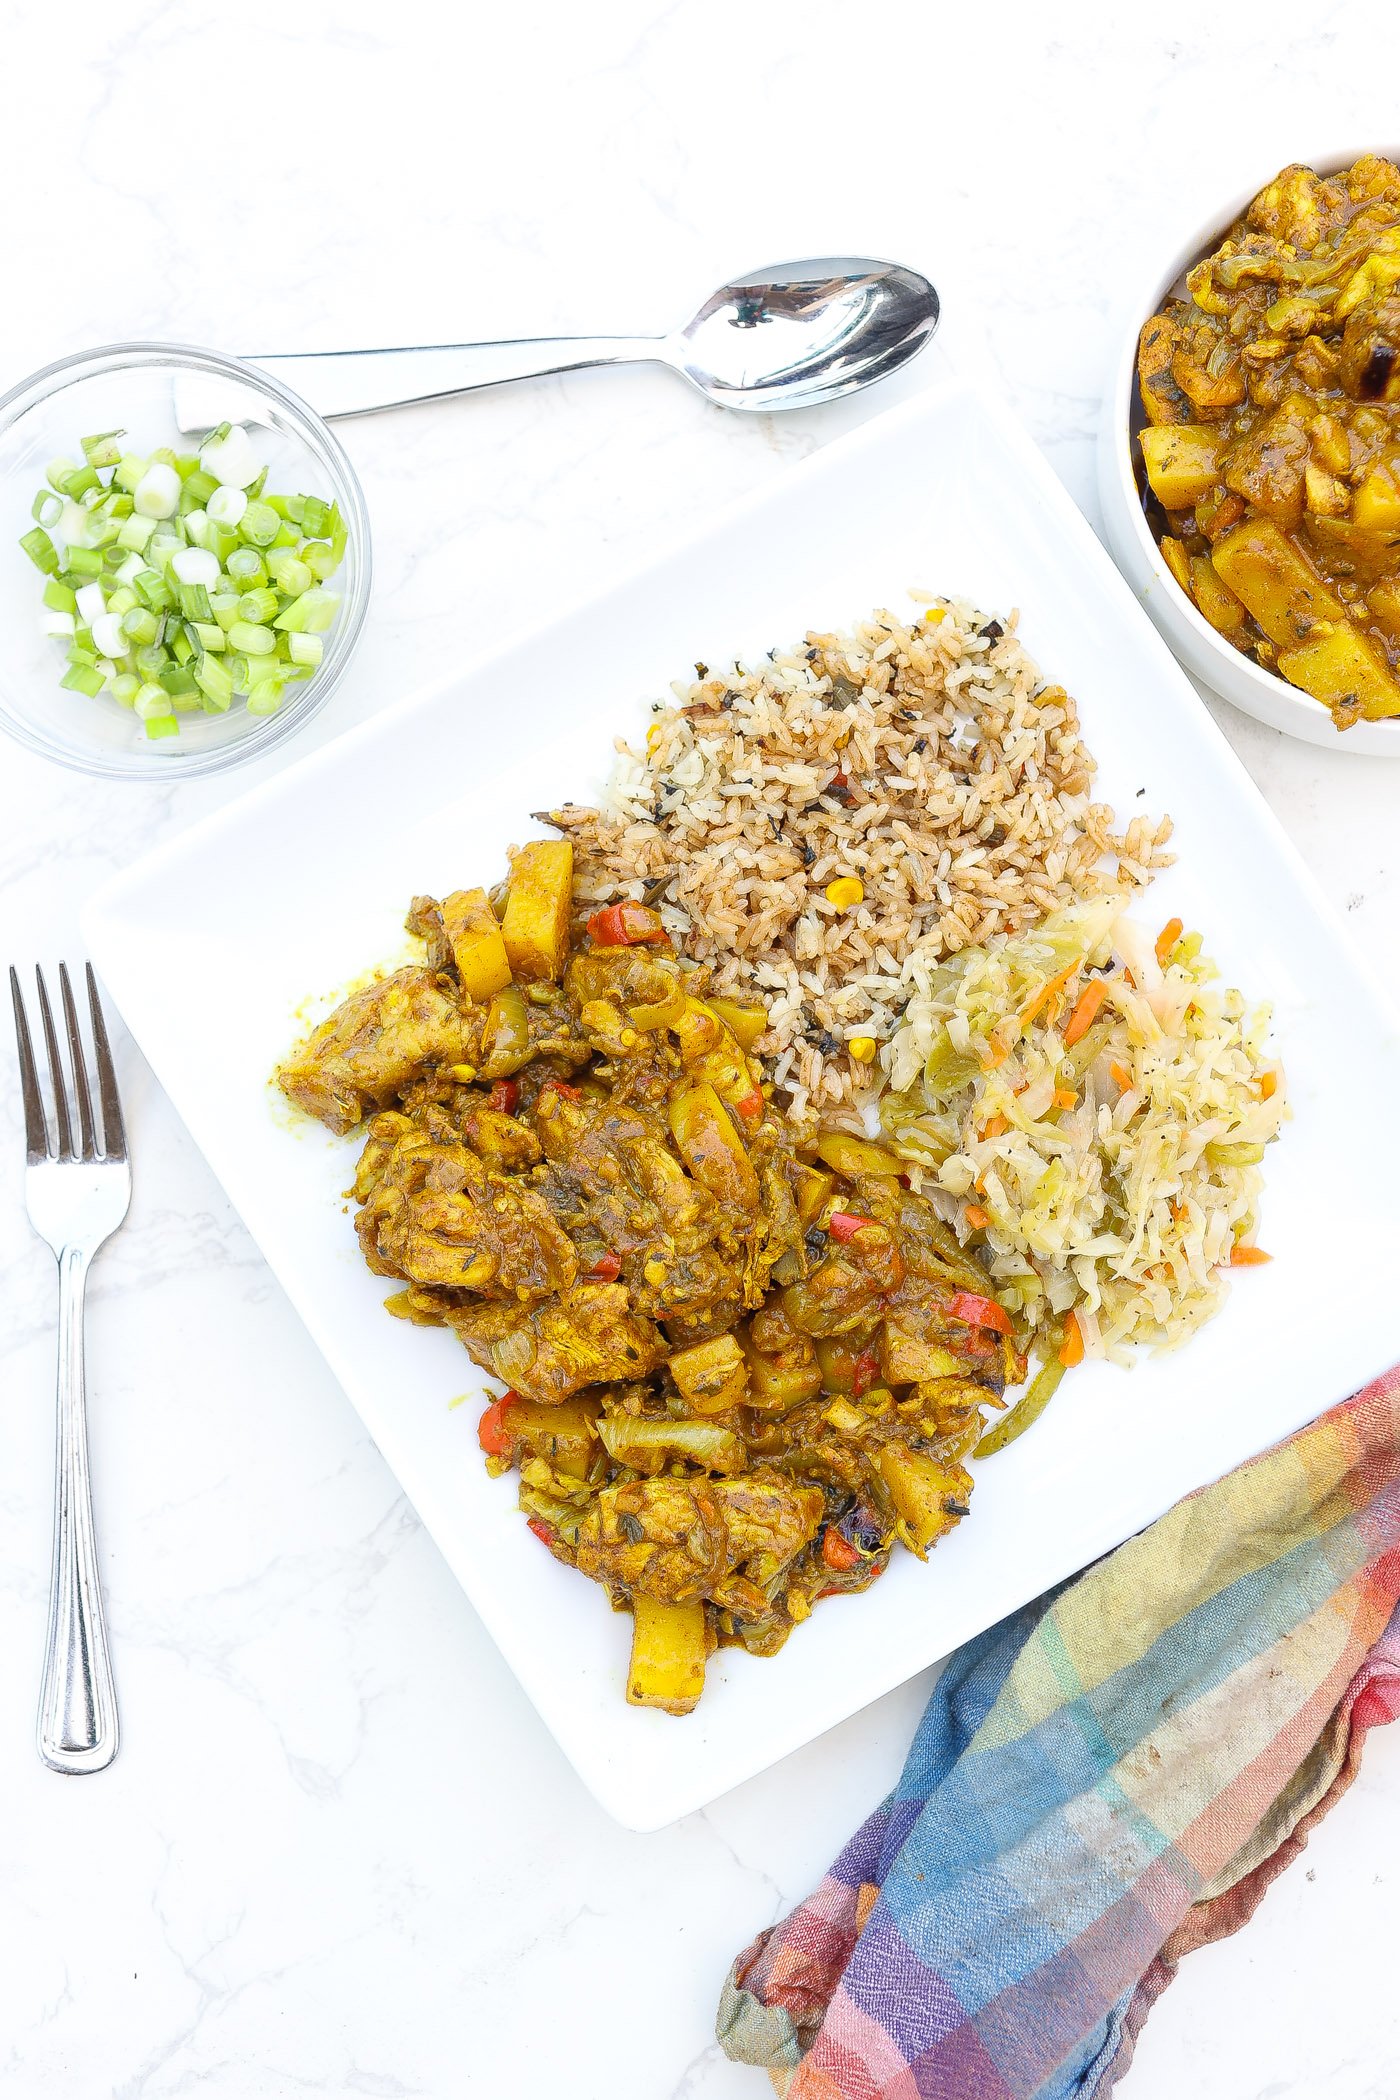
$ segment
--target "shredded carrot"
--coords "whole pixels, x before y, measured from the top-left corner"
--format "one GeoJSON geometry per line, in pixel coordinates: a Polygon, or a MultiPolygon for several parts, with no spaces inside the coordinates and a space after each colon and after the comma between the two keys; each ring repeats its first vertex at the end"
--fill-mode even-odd
{"type": "Polygon", "coordinates": [[[1058,1356],[1059,1363],[1066,1368],[1072,1368],[1084,1361],[1085,1347],[1082,1332],[1075,1313],[1071,1310],[1066,1316],[1064,1326],[1064,1337],[1058,1356]]]}
{"type": "Polygon", "coordinates": [[[1115,1060],[1110,1062],[1109,1070],[1111,1076],[1120,1089],[1125,1092],[1131,1089],[1133,1085],[1133,1074],[1119,1062],[1115,1060]]]}
{"type": "Polygon", "coordinates": [[[1137,981],[1134,973],[1130,967],[1125,966],[1123,974],[1126,982],[1131,989],[1137,990],[1137,981]]]}
{"type": "Polygon", "coordinates": [[[1052,1095],[1052,1103],[1054,1107],[1063,1110],[1071,1109],[1077,1105],[1078,1097],[1075,1092],[1063,1089],[1056,1089],[1052,1095]]]}
{"type": "Polygon", "coordinates": [[[1165,968],[1172,952],[1183,933],[1183,921],[1175,916],[1166,923],[1158,937],[1155,946],[1156,959],[1160,967],[1165,968]]]}
{"type": "Polygon", "coordinates": [[[1189,1216],[1189,1206],[1177,1198],[1171,1198],[1169,1206],[1171,1215],[1175,1221],[1179,1222],[1189,1216]]]}
{"type": "Polygon", "coordinates": [[[1006,1117],[998,1113],[989,1117],[979,1132],[979,1141],[990,1141],[1006,1133],[1010,1126],[1006,1117]]]}
{"type": "Polygon", "coordinates": [[[1019,1024],[1023,1029],[1035,1018],[1052,998],[1056,996],[1077,973],[1080,966],[1077,962],[1071,964],[1040,987],[1019,1015],[1019,1024]]]}
{"type": "Polygon", "coordinates": [[[970,1204],[966,1206],[965,1215],[968,1225],[974,1229],[984,1229],[990,1222],[989,1214],[979,1206],[970,1204]]]}
{"type": "Polygon", "coordinates": [[[974,1186],[979,1194],[986,1194],[986,1189],[985,1176],[980,1174],[975,1179],[974,1186]]]}
{"type": "Polygon", "coordinates": [[[1065,1048],[1071,1047],[1083,1037],[1097,1015],[1107,996],[1107,986],[1102,978],[1094,978],[1086,986],[1076,1002],[1064,1031],[1065,1048]]]}
{"type": "Polygon", "coordinates": [[[1260,1074],[1257,1083],[1260,1098],[1265,1101],[1270,1100],[1277,1091],[1278,1075],[1273,1071],[1266,1071],[1260,1074]]]}
{"type": "Polygon", "coordinates": [[[1273,1257],[1256,1245],[1236,1244],[1232,1250],[1229,1260],[1229,1266],[1249,1266],[1267,1264],[1273,1257]]]}

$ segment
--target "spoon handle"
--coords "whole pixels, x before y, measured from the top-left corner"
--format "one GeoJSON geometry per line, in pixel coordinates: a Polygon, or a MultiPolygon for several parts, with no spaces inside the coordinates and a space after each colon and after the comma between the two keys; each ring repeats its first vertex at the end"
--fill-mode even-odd
{"type": "Polygon", "coordinates": [[[252,355],[245,361],[272,372],[327,419],[365,414],[409,403],[444,397],[506,382],[591,366],[647,361],[663,355],[661,339],[604,337],[545,339],[320,353],[252,355]]]}

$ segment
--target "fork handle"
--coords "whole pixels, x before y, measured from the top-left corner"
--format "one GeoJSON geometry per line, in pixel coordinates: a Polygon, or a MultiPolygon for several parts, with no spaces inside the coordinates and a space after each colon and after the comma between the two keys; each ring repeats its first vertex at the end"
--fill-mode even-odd
{"type": "Polygon", "coordinates": [[[38,1726],[38,1746],[43,1761],[52,1769],[73,1775],[100,1770],[112,1762],[118,1748],[118,1720],[99,1575],[90,1486],[84,1371],[84,1310],[89,1254],[71,1246],[59,1254],[60,1305],[58,1342],[55,1519],[49,1619],[38,1726]]]}

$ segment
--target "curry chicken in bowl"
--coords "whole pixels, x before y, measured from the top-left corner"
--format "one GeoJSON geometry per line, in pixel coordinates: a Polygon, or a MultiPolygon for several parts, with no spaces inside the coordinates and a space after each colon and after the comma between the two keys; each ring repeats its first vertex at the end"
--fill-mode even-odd
{"type": "Polygon", "coordinates": [[[1368,154],[1333,176],[1291,165],[1257,194],[1220,243],[1188,272],[1183,286],[1143,326],[1137,351],[1145,505],[1166,566],[1206,620],[1236,649],[1328,708],[1338,728],[1400,715],[1400,167],[1368,154]]]}

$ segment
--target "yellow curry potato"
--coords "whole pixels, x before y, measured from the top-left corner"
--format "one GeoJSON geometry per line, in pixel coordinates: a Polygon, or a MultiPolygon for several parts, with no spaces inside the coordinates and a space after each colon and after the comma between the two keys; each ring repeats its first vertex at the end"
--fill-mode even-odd
{"type": "Polygon", "coordinates": [[[668,1106],[670,1127],[683,1160],[691,1175],[713,1195],[744,1210],[756,1210],[759,1205],[758,1181],[743,1141],[727,1109],[709,1082],[684,1083],[672,1093],[668,1106]]]}
{"type": "Polygon", "coordinates": [[[1234,528],[1215,543],[1211,557],[1217,574],[1250,612],[1265,634],[1282,649],[1294,649],[1318,620],[1337,622],[1346,617],[1341,603],[1292,539],[1267,520],[1250,520],[1234,528]]]}
{"type": "Polygon", "coordinates": [[[627,1686],[627,1703],[658,1708],[676,1717],[692,1712],[704,1691],[706,1656],[706,1625],[704,1605],[699,1601],[669,1604],[637,1590],[632,1599],[634,1626],[627,1686]]]}
{"type": "Polygon", "coordinates": [[[972,1481],[961,1466],[947,1467],[902,1443],[892,1442],[883,1447],[876,1462],[897,1512],[907,1526],[916,1551],[922,1556],[940,1535],[955,1524],[965,1508],[972,1481]]]}
{"type": "Polygon", "coordinates": [[[1222,581],[1210,556],[1190,556],[1189,561],[1189,585],[1196,604],[1210,624],[1238,646],[1247,632],[1247,615],[1245,606],[1222,581]]]}
{"type": "Polygon", "coordinates": [[[1400,537],[1400,488],[1395,477],[1395,464],[1384,460],[1375,466],[1357,488],[1351,507],[1352,522],[1358,529],[1400,537]]]}
{"type": "Polygon", "coordinates": [[[1156,425],[1141,431],[1141,442],[1147,475],[1154,494],[1167,510],[1176,511],[1193,507],[1221,478],[1219,465],[1220,433],[1213,425],[1156,425]]]}
{"type": "Polygon", "coordinates": [[[1170,534],[1165,534],[1159,544],[1164,561],[1179,585],[1190,595],[1191,587],[1190,557],[1187,548],[1181,540],[1170,534]]]}
{"type": "Polygon", "coordinates": [[[443,923],[465,993],[474,1001],[486,1001],[511,983],[511,967],[501,929],[485,889],[452,892],[441,901],[443,923]]]}
{"type": "Polygon", "coordinates": [[[748,1369],[743,1353],[731,1332],[696,1344],[671,1356],[669,1367],[677,1388],[691,1407],[701,1414],[716,1414],[743,1403],[748,1391],[748,1369]]]}
{"type": "Polygon", "coordinates": [[[1335,624],[1319,622],[1295,649],[1280,652],[1279,667],[1284,676],[1342,717],[1374,720],[1400,714],[1400,687],[1368,640],[1349,623],[1335,624]]]}
{"type": "Polygon", "coordinates": [[[512,856],[510,884],[501,933],[514,977],[524,982],[559,978],[566,960],[572,897],[573,847],[569,840],[548,840],[529,843],[512,856]]]}

